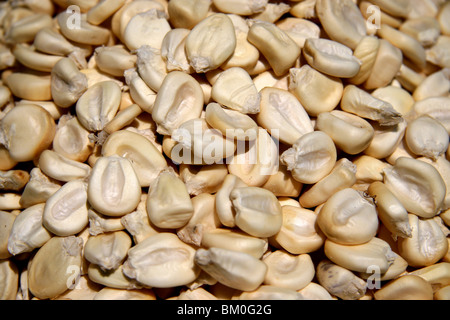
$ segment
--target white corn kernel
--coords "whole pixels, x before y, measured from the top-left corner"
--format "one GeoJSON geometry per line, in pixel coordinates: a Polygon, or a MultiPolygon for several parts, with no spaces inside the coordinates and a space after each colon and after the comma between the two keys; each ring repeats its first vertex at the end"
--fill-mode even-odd
{"type": "Polygon", "coordinates": [[[160,50],[162,41],[166,33],[171,30],[169,23],[165,17],[165,14],[156,9],[152,9],[145,12],[139,13],[131,18],[126,27],[123,33],[123,39],[125,44],[130,51],[137,50],[142,46],[147,45],[160,50]]]}
{"type": "Polygon", "coordinates": [[[34,101],[23,99],[19,101],[17,101],[16,105],[21,104],[35,104],[42,107],[50,113],[52,117],[55,121],[59,120],[63,115],[64,111],[64,108],[61,108],[56,105],[53,101],[34,101]]]}
{"type": "Polygon", "coordinates": [[[110,39],[112,35],[110,30],[106,28],[90,24],[87,20],[86,14],[82,14],[79,19],[79,25],[77,28],[73,28],[73,18],[71,12],[63,11],[56,16],[57,23],[59,27],[62,34],[69,40],[83,44],[92,45],[106,45],[110,39]]]}
{"type": "Polygon", "coordinates": [[[132,290],[136,289],[140,289],[144,286],[135,280],[129,277],[124,274],[124,268],[122,264],[116,269],[106,271],[102,270],[100,266],[92,263],[90,263],[88,267],[88,271],[87,273],[90,280],[100,285],[111,288],[120,289],[132,290]]]}
{"type": "Polygon", "coordinates": [[[122,216],[133,211],[137,206],[140,200],[141,193],[141,189],[139,181],[130,161],[117,155],[106,157],[102,157],[97,160],[93,168],[89,179],[88,190],[88,200],[94,209],[105,215],[112,216],[122,216]]]}
{"type": "Polygon", "coordinates": [[[176,28],[170,30],[165,36],[161,44],[161,55],[162,59],[166,62],[166,68],[168,72],[177,70],[179,71],[183,71],[190,74],[194,71],[187,58],[185,48],[186,38],[190,31],[189,29],[183,28],[176,28]]]}
{"type": "Polygon", "coordinates": [[[2,108],[6,106],[11,100],[12,98],[12,93],[10,89],[6,86],[5,85],[1,85],[0,88],[0,108],[2,108]]]}
{"type": "MultiPolygon", "coordinates": [[[[10,212],[4,211],[0,211],[0,228],[1,232],[0,237],[0,259],[8,259],[15,253],[9,250],[9,238],[11,233],[12,233],[16,216],[15,214],[10,212]]],[[[17,230],[16,231],[17,234],[17,230]]]]}
{"type": "Polygon", "coordinates": [[[215,208],[217,212],[219,220],[224,226],[231,227],[235,227],[235,215],[236,213],[231,201],[230,196],[231,193],[234,188],[244,187],[247,186],[239,177],[232,174],[228,174],[223,181],[221,188],[217,191],[216,195],[215,208]]]}
{"type": "Polygon", "coordinates": [[[33,258],[28,268],[28,272],[29,290],[34,296],[40,299],[45,299],[54,298],[67,290],[73,285],[72,281],[79,275],[82,261],[81,251],[83,242],[81,238],[73,236],[65,237],[54,236],[41,247],[33,258]]]}
{"type": "Polygon", "coordinates": [[[411,9],[410,1],[401,0],[394,3],[390,1],[384,0],[373,0],[372,3],[378,6],[385,12],[396,17],[402,17],[406,18],[411,9]]]}
{"type": "Polygon", "coordinates": [[[89,140],[89,134],[91,133],[82,126],[77,117],[63,115],[59,120],[56,132],[52,144],[53,150],[59,154],[71,160],[82,162],[86,161],[87,159],[93,151],[94,143],[89,140]]]}
{"type": "Polygon", "coordinates": [[[251,291],[256,289],[263,283],[265,275],[267,271],[267,266],[260,260],[246,253],[214,247],[207,250],[203,249],[198,249],[195,254],[195,263],[206,272],[223,284],[229,287],[245,291],[251,291]]]}
{"type": "Polygon", "coordinates": [[[98,212],[91,208],[90,207],[88,211],[89,227],[89,234],[93,236],[109,232],[119,231],[125,229],[125,227],[122,223],[121,217],[114,217],[106,216],[98,212]]]}
{"type": "Polygon", "coordinates": [[[236,143],[236,152],[228,163],[228,167],[229,173],[236,175],[249,186],[259,187],[268,181],[271,175],[277,173],[279,164],[279,150],[275,135],[273,138],[265,129],[258,127],[257,132],[250,132],[249,134],[253,136],[256,134],[256,140],[252,140],[246,145],[243,140],[236,143]]]}
{"type": "Polygon", "coordinates": [[[168,8],[169,20],[172,25],[176,28],[182,28],[191,29],[201,21],[206,18],[209,11],[212,0],[173,0],[168,3],[168,8]]]}
{"type": "Polygon", "coordinates": [[[30,179],[23,191],[21,196],[20,203],[25,209],[35,204],[43,203],[53,194],[61,187],[61,182],[55,180],[50,178],[43,173],[37,166],[31,170],[30,175],[30,179]]]}
{"type": "Polygon", "coordinates": [[[21,198],[20,194],[15,193],[11,192],[6,192],[8,193],[4,193],[0,194],[0,210],[7,211],[23,209],[20,203],[21,198]]]}
{"type": "Polygon", "coordinates": [[[365,154],[375,158],[380,159],[386,158],[394,152],[401,142],[404,137],[407,125],[406,120],[402,118],[400,122],[396,125],[390,126],[382,126],[376,122],[371,123],[374,130],[374,135],[369,145],[363,152],[365,154]]]}
{"type": "MultiPolygon", "coordinates": [[[[317,24],[311,21],[304,19],[292,17],[288,17],[283,19],[276,22],[276,25],[295,41],[300,48],[303,48],[305,43],[306,39],[310,38],[315,39],[319,38],[320,34],[320,29],[317,24]]],[[[301,2],[306,2],[305,0],[301,2]]]]}
{"type": "Polygon", "coordinates": [[[377,300],[433,300],[433,291],[431,285],[426,281],[418,276],[414,275],[405,275],[393,280],[386,284],[380,289],[374,292],[374,298],[377,300]]]}
{"type": "Polygon", "coordinates": [[[220,222],[215,211],[215,195],[207,193],[202,193],[190,199],[194,208],[194,212],[191,218],[186,225],[176,231],[177,235],[183,242],[200,247],[203,235],[207,232],[215,229],[221,226],[220,222]]]}
{"type": "Polygon", "coordinates": [[[449,300],[450,298],[450,285],[445,287],[444,287],[438,290],[434,293],[434,300],[449,300]]]}
{"type": "Polygon", "coordinates": [[[23,170],[10,170],[6,171],[0,171],[0,190],[18,191],[22,190],[28,182],[30,177],[28,172],[23,170]]]}
{"type": "Polygon", "coordinates": [[[8,68],[14,65],[15,61],[15,58],[11,51],[11,49],[4,45],[1,45],[0,48],[0,69],[3,70],[8,68]]]}
{"type": "Polygon", "coordinates": [[[230,57],[219,67],[224,70],[234,67],[240,67],[248,71],[252,70],[256,65],[260,56],[259,50],[252,44],[248,40],[248,32],[249,28],[247,24],[247,20],[244,19],[244,17],[233,14],[229,14],[228,17],[232,20],[235,30],[236,42],[236,46],[234,51],[230,57]]]}
{"type": "Polygon", "coordinates": [[[51,27],[53,23],[52,17],[50,15],[42,13],[31,13],[33,14],[23,17],[18,20],[13,22],[6,30],[4,37],[6,42],[11,44],[27,42],[32,42],[37,32],[43,28],[47,27],[51,27]]]}
{"type": "Polygon", "coordinates": [[[154,9],[167,14],[166,9],[163,4],[158,1],[153,1],[139,0],[137,1],[129,1],[122,6],[113,16],[111,20],[111,30],[116,37],[123,43],[124,41],[124,33],[127,26],[131,19],[138,14],[154,9]]]}
{"type": "Polygon", "coordinates": [[[327,237],[329,239],[340,244],[353,245],[363,244],[369,241],[376,235],[379,223],[375,205],[367,199],[359,192],[350,188],[345,188],[332,195],[325,203],[318,215],[317,220],[318,225],[327,237]]]}
{"type": "Polygon", "coordinates": [[[228,170],[225,164],[214,164],[207,166],[197,166],[182,164],[180,164],[180,168],[179,173],[181,178],[184,182],[186,186],[187,190],[189,194],[195,196],[201,193],[216,193],[221,187],[225,177],[228,175],[228,170]]]}
{"type": "Polygon", "coordinates": [[[230,194],[231,201],[236,212],[235,219],[236,226],[247,233],[256,237],[269,237],[275,235],[280,229],[282,225],[282,215],[281,206],[273,193],[262,188],[254,187],[242,187],[233,189],[230,194]]]}
{"type": "MultiPolygon", "coordinates": [[[[80,70],[81,73],[86,76],[88,84],[88,88],[92,87],[98,83],[106,81],[111,81],[118,85],[121,90],[125,90],[127,89],[124,83],[120,80],[112,76],[102,72],[97,68],[93,66],[89,66],[90,68],[80,70]]],[[[94,62],[94,59],[90,60],[94,62]]]]}
{"type": "Polygon", "coordinates": [[[402,204],[388,188],[380,181],[376,181],[371,184],[368,189],[368,194],[374,198],[379,218],[385,227],[396,237],[411,237],[411,227],[408,218],[408,213],[402,204]]]}
{"type": "Polygon", "coordinates": [[[47,175],[47,176],[56,180],[66,182],[78,179],[87,179],[91,172],[91,167],[85,163],[73,160],[61,155],[54,151],[50,150],[45,150],[40,154],[38,162],[39,167],[43,173],[47,175]]]}
{"type": "Polygon", "coordinates": [[[442,1],[436,1],[438,2],[431,0],[420,1],[414,0],[410,3],[409,12],[407,12],[407,16],[409,20],[416,19],[420,17],[435,17],[438,13],[440,6],[442,3],[442,1]]]}
{"type": "Polygon", "coordinates": [[[354,49],[364,36],[366,36],[366,23],[358,7],[353,1],[347,0],[341,0],[337,1],[329,0],[317,0],[316,5],[316,9],[317,15],[324,29],[330,37],[330,38],[343,44],[353,49],[354,49]]]}
{"type": "Polygon", "coordinates": [[[312,208],[324,203],[334,194],[343,189],[352,187],[356,181],[356,177],[357,167],[351,161],[346,158],[342,158],[336,162],[335,166],[329,174],[320,180],[310,188],[302,193],[299,199],[301,206],[307,208],[312,208]]]}
{"type": "Polygon", "coordinates": [[[161,134],[172,134],[174,130],[178,128],[182,123],[188,120],[199,118],[202,110],[204,101],[203,92],[198,82],[191,76],[180,71],[171,71],[165,78],[157,94],[152,113],[153,120],[158,124],[157,132],[161,134]]]}
{"type": "Polygon", "coordinates": [[[12,159],[9,152],[6,147],[2,144],[0,144],[0,170],[8,170],[13,169],[15,165],[17,165],[18,162],[12,159]]]}
{"type": "Polygon", "coordinates": [[[280,164],[278,167],[278,171],[270,176],[269,178],[261,187],[272,192],[275,196],[280,197],[297,197],[300,195],[303,185],[303,184],[295,180],[285,165],[280,164]]]}
{"type": "MultiPolygon", "coordinates": [[[[119,108],[119,112],[115,116],[102,130],[108,134],[111,134],[132,124],[137,117],[142,114],[143,110],[137,104],[133,103],[123,108],[122,109],[122,105],[123,99],[119,108]]],[[[130,128],[125,128],[128,129],[130,128]]]]}
{"type": "Polygon", "coordinates": [[[350,271],[342,267],[327,260],[322,260],[317,267],[316,274],[320,285],[324,287],[330,294],[344,300],[357,300],[364,296],[366,292],[366,282],[350,271]]]}
{"type": "Polygon", "coordinates": [[[136,50],[137,56],[137,60],[136,64],[139,75],[142,79],[149,87],[152,91],[158,92],[164,80],[168,73],[165,62],[162,56],[160,49],[147,45],[142,45],[136,50]]]}
{"type": "Polygon", "coordinates": [[[392,81],[399,71],[402,65],[403,59],[403,55],[401,50],[390,43],[386,40],[380,39],[379,49],[378,50],[374,65],[373,66],[372,71],[364,84],[364,88],[368,90],[374,89],[386,86],[392,81]]]}
{"type": "Polygon", "coordinates": [[[50,72],[55,64],[63,57],[50,55],[38,52],[30,46],[23,44],[17,44],[12,51],[17,61],[23,65],[31,69],[44,72],[50,72]]]}
{"type": "Polygon", "coordinates": [[[245,291],[240,294],[237,298],[237,300],[304,300],[302,295],[298,292],[294,290],[272,285],[262,285],[255,290],[251,291],[245,291]]]}
{"type": "Polygon", "coordinates": [[[86,92],[83,93],[76,103],[76,111],[77,117],[81,124],[89,131],[93,132],[102,130],[106,125],[106,124],[112,120],[118,111],[121,99],[121,91],[119,86],[115,83],[111,81],[102,81],[88,88],[86,92]]]}
{"type": "Polygon", "coordinates": [[[204,233],[202,238],[201,245],[206,249],[214,247],[242,252],[249,254],[258,259],[261,258],[268,248],[268,243],[267,239],[253,237],[248,235],[241,231],[222,228],[218,228],[204,233]]]}
{"type": "Polygon", "coordinates": [[[251,15],[251,19],[255,19],[273,23],[277,22],[283,15],[289,12],[291,7],[289,4],[283,3],[267,3],[263,11],[251,15]]]}
{"type": "MultiPolygon", "coordinates": [[[[394,165],[396,160],[401,157],[416,158],[416,155],[410,151],[408,147],[406,145],[405,139],[402,139],[400,143],[394,151],[386,158],[385,159],[389,165],[394,165]]],[[[378,179],[381,181],[384,179],[378,179]]]]}
{"type": "Polygon", "coordinates": [[[450,276],[449,278],[450,270],[450,263],[446,262],[438,262],[436,264],[417,269],[408,274],[419,276],[425,280],[432,285],[434,291],[441,288],[448,286],[450,283],[450,276]]]}
{"type": "Polygon", "coordinates": [[[315,183],[330,173],[336,163],[337,157],[337,152],[333,141],[326,133],[319,131],[315,131],[304,135],[295,142],[293,146],[281,154],[280,161],[287,166],[288,170],[292,172],[294,179],[302,183],[309,184],[315,183]]]}
{"type": "Polygon", "coordinates": [[[149,237],[140,243],[132,247],[128,252],[128,257],[123,266],[123,271],[125,275],[147,286],[153,287],[164,288],[185,285],[193,281],[198,276],[200,269],[194,262],[194,256],[196,252],[192,247],[179,240],[175,234],[167,233],[161,233],[149,237]]]}
{"type": "Polygon", "coordinates": [[[450,90],[450,68],[444,68],[431,74],[418,85],[415,89],[413,93],[413,98],[417,101],[432,97],[447,96],[450,90]]]}
{"type": "Polygon", "coordinates": [[[371,240],[365,243],[357,245],[348,245],[338,244],[328,239],[325,241],[324,250],[326,256],[332,261],[340,266],[352,271],[361,272],[366,272],[373,266],[377,266],[379,269],[381,274],[385,273],[392,264],[395,259],[395,255],[390,246],[387,242],[377,237],[373,237],[371,240]]]}
{"type": "Polygon", "coordinates": [[[442,211],[447,210],[450,206],[450,180],[448,179],[450,172],[450,161],[447,160],[444,155],[443,155],[434,160],[427,157],[420,157],[416,159],[423,161],[432,165],[439,173],[443,179],[444,183],[446,186],[446,194],[443,205],[442,210],[442,211]]]}
{"type": "Polygon", "coordinates": [[[90,236],[85,245],[84,250],[84,256],[89,262],[97,265],[104,270],[108,270],[117,269],[126,257],[128,249],[130,249],[132,242],[130,237],[125,231],[119,231],[115,232],[107,233],[94,236],[90,236]]]}
{"type": "Polygon", "coordinates": [[[436,169],[431,165],[422,161],[405,157],[401,157],[396,160],[395,165],[391,168],[384,170],[384,182],[390,191],[401,201],[405,208],[409,213],[413,213],[423,218],[429,218],[433,217],[441,211],[446,193],[446,187],[442,177],[436,169]]]}
{"type": "Polygon", "coordinates": [[[405,134],[405,139],[407,147],[415,154],[418,156],[425,156],[434,160],[444,154],[448,148],[449,144],[449,136],[446,129],[440,122],[429,116],[425,115],[417,118],[408,124],[405,134]]]}
{"type": "Polygon", "coordinates": [[[148,217],[146,208],[146,204],[147,194],[142,194],[141,199],[135,211],[125,215],[120,218],[120,223],[124,229],[126,229],[131,235],[133,238],[135,244],[139,243],[149,236],[157,234],[160,230],[155,226],[152,225],[148,217]]]}
{"type": "Polygon", "coordinates": [[[329,135],[337,147],[346,153],[352,155],[357,154],[365,150],[370,144],[374,135],[374,130],[370,123],[363,118],[347,112],[339,110],[335,110],[328,112],[324,112],[318,115],[316,125],[317,129],[329,135]]]}
{"type": "Polygon", "coordinates": [[[391,85],[385,87],[379,88],[373,91],[371,95],[377,99],[384,101],[385,103],[389,103],[398,113],[405,117],[412,111],[413,106],[415,102],[410,92],[404,88],[398,87],[391,85]]]}
{"type": "Polygon", "coordinates": [[[257,13],[262,12],[268,4],[268,0],[226,0],[213,0],[212,2],[217,9],[222,12],[226,13],[230,13],[244,16],[248,16],[257,13]]]}
{"type": "Polygon", "coordinates": [[[45,53],[52,55],[64,56],[68,56],[76,59],[78,63],[82,61],[86,65],[85,56],[82,48],[75,45],[65,38],[56,28],[52,27],[47,27],[38,31],[34,39],[33,44],[36,50],[40,52],[45,53]]]}
{"type": "Polygon", "coordinates": [[[299,68],[291,68],[289,71],[289,89],[299,100],[307,112],[312,117],[318,116],[320,113],[330,111],[337,107],[341,99],[343,91],[343,84],[341,79],[325,75],[306,64],[299,68]]]}
{"type": "Polygon", "coordinates": [[[104,287],[94,296],[93,300],[109,300],[107,301],[116,300],[156,300],[155,293],[150,289],[120,289],[104,287]]]}
{"type": "Polygon", "coordinates": [[[275,88],[265,87],[260,92],[261,97],[260,110],[256,117],[256,120],[259,125],[265,128],[271,133],[273,128],[274,129],[278,130],[279,140],[284,143],[292,145],[303,135],[314,131],[310,118],[306,111],[293,94],[286,90],[275,88]]]}
{"type": "Polygon", "coordinates": [[[314,252],[322,246],[326,238],[316,224],[317,216],[313,211],[289,204],[282,206],[283,223],[279,232],[269,240],[271,244],[276,243],[291,254],[301,254],[314,252]]]}
{"type": "Polygon", "coordinates": [[[417,40],[422,46],[427,47],[433,45],[437,40],[440,34],[440,27],[439,22],[432,17],[424,16],[406,20],[400,27],[399,30],[411,36],[417,40]]]}
{"type": "Polygon", "coordinates": [[[167,167],[167,162],[159,150],[145,137],[137,133],[127,130],[120,130],[109,135],[102,146],[102,157],[108,157],[114,155],[120,156],[127,159],[131,162],[133,168],[142,187],[148,187],[161,171],[167,167]]]}
{"type": "MultiPolygon", "coordinates": [[[[191,149],[194,159],[201,159],[201,163],[210,164],[219,163],[223,163],[224,159],[229,159],[236,152],[236,145],[233,140],[223,136],[221,132],[215,129],[210,127],[204,118],[199,118],[195,119],[191,119],[184,122],[172,132],[172,139],[178,142],[180,147],[184,148],[187,152],[191,149]]],[[[173,152],[180,152],[178,147],[171,151],[173,152]]],[[[189,163],[191,159],[187,159],[186,163],[189,163]]]]}
{"type": "Polygon", "coordinates": [[[97,293],[102,289],[101,285],[94,282],[89,279],[88,275],[84,274],[77,279],[77,282],[73,289],[69,290],[62,294],[56,297],[55,300],[93,300],[97,293]]]}
{"type": "Polygon", "coordinates": [[[165,156],[172,160],[174,164],[178,165],[179,164],[199,164],[203,165],[205,164],[202,159],[194,155],[192,150],[184,146],[180,143],[176,141],[169,135],[164,135],[163,137],[162,150],[165,156]]]}
{"type": "Polygon", "coordinates": [[[282,30],[273,23],[256,20],[251,26],[248,33],[248,41],[258,48],[258,49],[267,60],[276,75],[280,76],[288,72],[289,68],[293,67],[297,59],[299,58],[301,50],[299,46],[282,30]]]}
{"type": "Polygon", "coordinates": [[[377,34],[382,38],[388,41],[393,45],[397,47],[402,50],[403,55],[416,65],[419,69],[423,69],[426,64],[426,54],[425,50],[421,44],[417,40],[401,31],[382,23],[380,29],[377,30],[377,34]]]}
{"type": "Polygon", "coordinates": [[[423,100],[418,101],[413,104],[411,117],[414,119],[415,118],[426,115],[432,117],[441,123],[446,129],[450,135],[450,123],[449,119],[450,111],[450,97],[430,97],[423,100]]]}
{"type": "Polygon", "coordinates": [[[80,180],[73,180],[63,185],[58,191],[47,200],[44,209],[42,220],[44,227],[54,234],[60,236],[68,236],[77,234],[85,228],[88,224],[88,215],[87,188],[86,183],[80,180]]]}
{"type": "Polygon", "coordinates": [[[222,72],[212,86],[211,96],[213,100],[229,108],[245,114],[254,114],[259,112],[260,102],[260,96],[248,72],[239,67],[233,67],[222,72]]]}
{"type": "Polygon", "coordinates": [[[123,76],[124,71],[135,67],[137,56],[131,53],[125,49],[123,45],[117,45],[109,47],[97,47],[95,50],[95,61],[98,68],[102,71],[110,75],[114,76],[119,77],[123,76]]]}
{"type": "Polygon", "coordinates": [[[147,212],[150,220],[156,227],[173,229],[180,228],[186,225],[194,213],[194,208],[185,184],[172,170],[163,170],[150,185],[146,205],[147,203],[147,212]]]}
{"type": "Polygon", "coordinates": [[[354,50],[353,54],[361,63],[360,68],[357,74],[348,80],[349,82],[355,85],[359,85],[364,83],[369,77],[371,73],[375,63],[377,54],[380,46],[380,41],[377,37],[373,36],[364,36],[361,40],[357,45],[354,50]]]}
{"type": "Polygon", "coordinates": [[[214,13],[201,21],[192,29],[186,39],[186,51],[188,59],[191,65],[197,73],[202,73],[216,69],[230,57],[234,51],[236,46],[236,38],[233,24],[228,16],[222,13],[214,13]]]}
{"type": "Polygon", "coordinates": [[[312,260],[309,254],[293,255],[283,250],[276,250],[263,258],[263,261],[268,267],[264,282],[264,284],[290,289],[297,291],[302,289],[308,285],[313,280],[315,273],[315,268],[312,260]]]}
{"type": "Polygon", "coordinates": [[[444,3],[440,9],[437,18],[440,25],[441,32],[446,35],[450,35],[450,27],[449,20],[447,19],[450,15],[450,6],[448,3],[444,3]]]}
{"type": "Polygon", "coordinates": [[[337,299],[332,297],[330,293],[322,286],[314,282],[311,282],[304,288],[298,291],[304,298],[304,300],[332,300],[337,299]]]}
{"type": "Polygon", "coordinates": [[[55,104],[60,107],[67,108],[77,102],[77,101],[88,88],[88,84],[87,77],[82,73],[79,70],[75,63],[70,58],[63,58],[56,63],[51,72],[51,94],[55,104]]]}
{"type": "Polygon", "coordinates": [[[349,112],[370,120],[376,121],[381,125],[390,126],[398,124],[401,120],[402,115],[388,102],[378,99],[372,95],[354,85],[348,85],[344,90],[341,105],[343,111],[349,112]]]}
{"type": "Polygon", "coordinates": [[[347,78],[351,78],[359,72],[361,63],[357,58],[353,56],[353,51],[348,47],[338,42],[326,39],[322,39],[307,39],[302,51],[305,58],[309,65],[321,72],[334,77],[347,78]]]}
{"type": "Polygon", "coordinates": [[[41,101],[39,100],[47,101],[52,99],[51,84],[51,79],[47,74],[41,75],[37,75],[32,73],[24,72],[16,72],[6,76],[5,83],[11,91],[14,96],[23,99],[34,101],[41,101]]]}
{"type": "Polygon", "coordinates": [[[15,300],[19,284],[19,270],[15,262],[9,259],[2,259],[0,262],[0,276],[3,280],[0,285],[0,300],[15,300]]]}
{"type": "Polygon", "coordinates": [[[222,135],[231,139],[244,140],[256,139],[256,135],[252,135],[249,133],[257,131],[257,124],[250,116],[235,110],[224,108],[219,103],[211,102],[206,106],[205,115],[205,120],[211,127],[220,131],[222,135]]]}
{"type": "Polygon", "coordinates": [[[395,80],[397,80],[405,89],[411,91],[409,92],[413,92],[420,84],[422,82],[426,79],[426,75],[425,75],[414,70],[404,64],[402,64],[399,69],[397,75],[395,76],[395,80]]]}
{"type": "Polygon", "coordinates": [[[435,220],[431,219],[423,219],[414,214],[408,214],[409,222],[411,229],[411,238],[398,238],[398,249],[399,253],[408,263],[411,267],[422,267],[429,266],[436,263],[444,257],[448,250],[448,243],[446,237],[435,220]]]}
{"type": "Polygon", "coordinates": [[[33,104],[21,104],[14,107],[1,121],[1,131],[0,139],[3,145],[8,149],[10,157],[17,162],[21,162],[33,160],[44,150],[50,146],[55,134],[56,128],[55,122],[49,113],[45,109],[33,104]]]}
{"type": "Polygon", "coordinates": [[[109,1],[101,0],[88,10],[86,18],[88,23],[95,25],[99,25],[110,17],[125,4],[126,0],[117,0],[109,1]]]}
{"type": "Polygon", "coordinates": [[[144,81],[139,75],[135,68],[125,70],[124,74],[125,80],[129,88],[130,95],[133,101],[141,108],[145,111],[151,113],[153,109],[154,104],[156,97],[156,93],[148,87],[148,86],[144,81]]]}
{"type": "Polygon", "coordinates": [[[294,17],[305,19],[317,18],[317,14],[315,8],[315,7],[317,0],[306,0],[294,3],[293,2],[290,12],[294,17]]]}
{"type": "Polygon", "coordinates": [[[395,252],[393,252],[394,256],[394,260],[385,273],[379,274],[376,266],[369,267],[368,272],[358,272],[358,276],[368,281],[373,281],[371,284],[373,288],[375,281],[386,281],[398,278],[400,276],[405,275],[408,267],[408,262],[395,252]]]}

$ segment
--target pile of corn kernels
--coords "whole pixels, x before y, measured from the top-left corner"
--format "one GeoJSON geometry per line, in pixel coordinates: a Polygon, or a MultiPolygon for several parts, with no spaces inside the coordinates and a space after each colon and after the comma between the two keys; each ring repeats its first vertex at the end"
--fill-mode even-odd
{"type": "Polygon", "coordinates": [[[0,5],[0,300],[316,300],[450,300],[450,1],[440,0],[36,0],[8,0],[0,5]]]}

